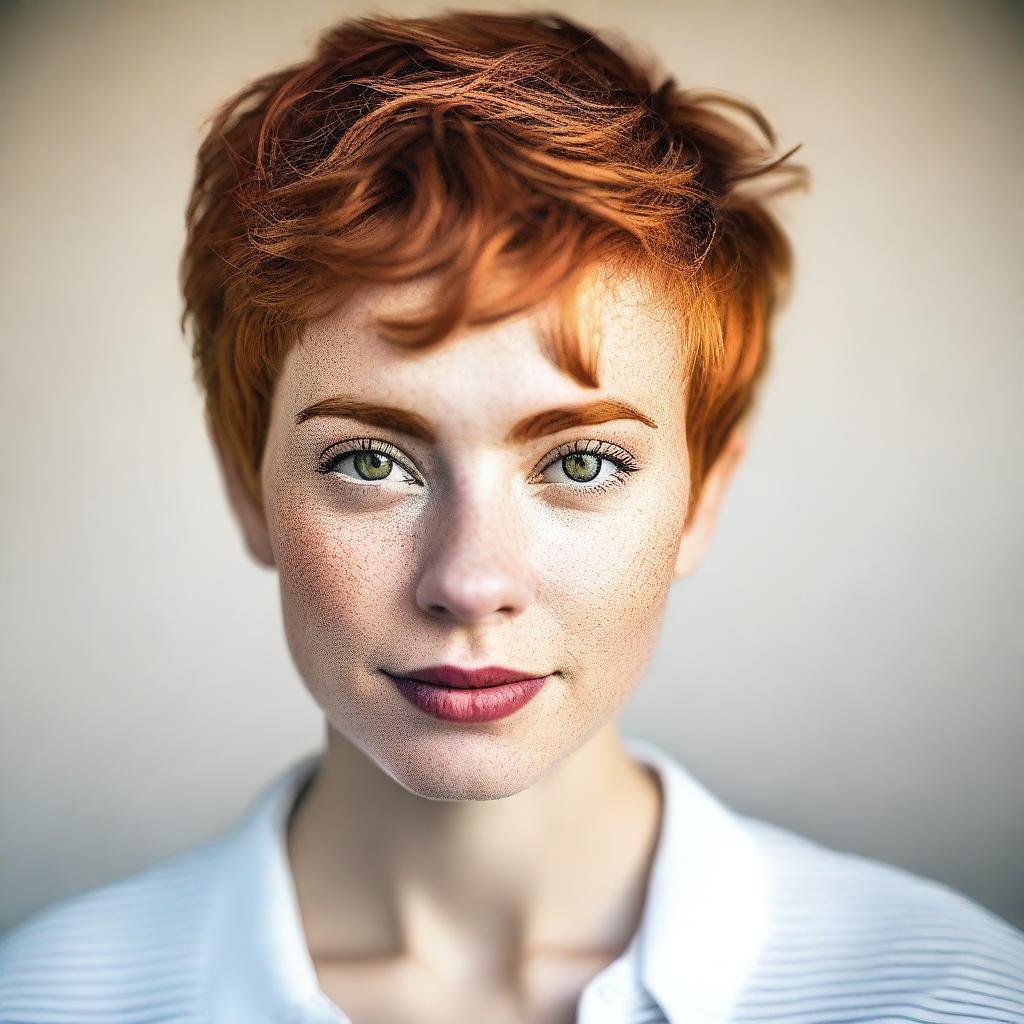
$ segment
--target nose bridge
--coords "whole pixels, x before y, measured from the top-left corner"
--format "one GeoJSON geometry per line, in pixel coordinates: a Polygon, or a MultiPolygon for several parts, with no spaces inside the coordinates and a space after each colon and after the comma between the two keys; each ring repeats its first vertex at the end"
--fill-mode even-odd
{"type": "Polygon", "coordinates": [[[528,561],[519,510],[515,498],[498,472],[478,472],[453,482],[434,512],[432,528],[427,539],[427,549],[416,591],[417,604],[429,613],[463,621],[478,621],[496,617],[511,617],[520,613],[533,600],[534,580],[528,561]]]}

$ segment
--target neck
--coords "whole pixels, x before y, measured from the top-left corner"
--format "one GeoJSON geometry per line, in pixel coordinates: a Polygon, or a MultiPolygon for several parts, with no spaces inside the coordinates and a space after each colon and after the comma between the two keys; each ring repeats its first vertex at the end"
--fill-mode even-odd
{"type": "Polygon", "coordinates": [[[406,790],[339,733],[328,727],[328,745],[316,774],[295,808],[288,826],[288,852],[308,946],[314,960],[412,956],[444,973],[456,962],[472,970],[499,960],[507,967],[536,954],[555,953],[612,959],[624,949],[638,926],[661,821],[661,794],[655,773],[629,758],[613,721],[557,764],[530,788],[507,798],[487,801],[427,800],[406,790]]]}

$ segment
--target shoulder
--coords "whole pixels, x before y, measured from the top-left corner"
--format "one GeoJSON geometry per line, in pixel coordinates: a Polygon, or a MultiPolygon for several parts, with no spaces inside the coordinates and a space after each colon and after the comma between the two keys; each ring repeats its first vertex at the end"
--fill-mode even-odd
{"type": "Polygon", "coordinates": [[[0,1020],[26,1022],[81,1019],[87,1009],[90,1020],[111,1020],[129,1013],[131,1021],[174,1020],[183,1024],[192,1020],[198,1005],[194,988],[199,983],[204,945],[215,902],[223,842],[215,840],[165,859],[144,870],[42,909],[0,938],[0,1020]]]}
{"type": "Polygon", "coordinates": [[[949,1022],[985,1021],[1024,1024],[1024,933],[950,887],[883,862],[828,847],[780,827],[742,816],[738,817],[762,857],[770,910],[761,958],[737,1009],[736,1021],[810,1022],[828,1020],[949,1022]]]}

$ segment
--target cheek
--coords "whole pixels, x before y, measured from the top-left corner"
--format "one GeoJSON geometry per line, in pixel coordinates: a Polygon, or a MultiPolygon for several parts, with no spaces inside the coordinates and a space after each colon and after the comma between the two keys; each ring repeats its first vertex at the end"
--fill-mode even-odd
{"type": "Polygon", "coordinates": [[[344,666],[362,660],[368,649],[379,649],[395,631],[395,606],[409,587],[408,568],[411,564],[412,545],[396,517],[380,510],[372,514],[342,516],[315,503],[278,505],[271,517],[285,628],[289,645],[301,671],[311,683],[335,677],[344,666]]]}
{"type": "Polygon", "coordinates": [[[579,671],[615,689],[632,686],[653,651],[676,561],[685,497],[654,490],[632,494],[614,509],[557,517],[535,527],[546,540],[534,553],[549,611],[557,617],[557,627],[565,652],[579,671]]]}

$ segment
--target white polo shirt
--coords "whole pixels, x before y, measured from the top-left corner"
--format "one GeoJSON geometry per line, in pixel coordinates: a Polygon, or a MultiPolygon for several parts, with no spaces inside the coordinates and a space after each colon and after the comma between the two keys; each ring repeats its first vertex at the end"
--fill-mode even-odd
{"type": "MultiPolygon", "coordinates": [[[[865,1024],[869,1022],[964,1024],[975,1021],[1024,1024],[1024,933],[942,884],[873,860],[829,849],[789,831],[730,811],[682,768],[672,756],[648,741],[625,738],[630,755],[658,771],[665,797],[662,824],[640,925],[625,952],[588,982],[578,1004],[577,1024],[865,1024]]],[[[266,786],[234,828],[203,845],[36,913],[0,940],[0,1023],[13,1024],[374,1024],[351,1018],[320,991],[302,928],[285,845],[285,824],[296,797],[319,761],[317,752],[291,765],[266,786]]]]}

